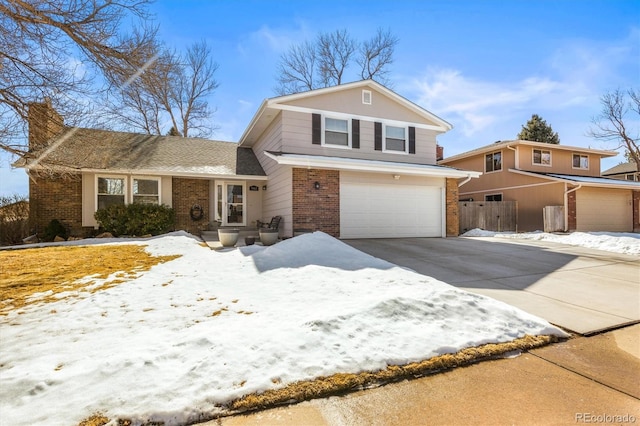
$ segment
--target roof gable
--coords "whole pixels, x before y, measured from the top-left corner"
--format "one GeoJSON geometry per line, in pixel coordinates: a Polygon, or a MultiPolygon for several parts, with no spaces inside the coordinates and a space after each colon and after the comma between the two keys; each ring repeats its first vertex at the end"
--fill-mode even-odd
{"type": "Polygon", "coordinates": [[[452,125],[421,107],[372,80],[365,80],[356,82],[289,95],[266,99],[254,116],[240,140],[240,144],[244,146],[250,146],[255,143],[262,133],[277,115],[278,110],[289,110],[315,112],[325,111],[351,115],[353,118],[389,120],[412,123],[441,132],[445,132],[452,129],[452,125]],[[371,93],[371,104],[364,104],[362,95],[365,90],[371,93]]]}
{"type": "Polygon", "coordinates": [[[638,171],[637,164],[634,162],[625,163],[619,164],[601,173],[601,175],[605,176],[609,175],[622,174],[633,173],[638,171]]]}

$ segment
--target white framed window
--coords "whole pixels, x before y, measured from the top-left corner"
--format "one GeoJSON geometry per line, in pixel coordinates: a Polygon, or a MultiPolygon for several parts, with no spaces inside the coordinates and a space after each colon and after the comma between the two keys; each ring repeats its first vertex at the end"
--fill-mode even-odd
{"type": "Polygon", "coordinates": [[[533,164],[538,165],[547,166],[551,166],[551,151],[547,150],[537,149],[533,149],[533,158],[532,160],[533,164]]]}
{"type": "Polygon", "coordinates": [[[494,172],[502,170],[502,154],[501,150],[496,152],[490,153],[485,155],[485,172],[487,173],[494,172]]]}
{"type": "Polygon", "coordinates": [[[362,93],[362,103],[366,105],[371,105],[372,103],[372,92],[369,90],[363,90],[362,93]]]}
{"type": "Polygon", "coordinates": [[[126,202],[126,177],[102,176],[98,176],[96,182],[96,189],[97,199],[96,203],[97,209],[100,209],[108,207],[112,205],[124,205],[126,202]]]}
{"type": "Polygon", "coordinates": [[[502,193],[498,193],[494,194],[486,194],[484,198],[485,198],[485,201],[503,201],[503,197],[502,193]]]}
{"type": "Polygon", "coordinates": [[[215,208],[215,219],[220,221],[222,226],[246,226],[246,217],[245,213],[246,197],[246,182],[240,181],[215,181],[215,198],[214,202],[215,208]]]}
{"type": "Polygon", "coordinates": [[[383,144],[383,152],[408,153],[408,138],[407,140],[408,131],[406,127],[401,127],[386,125],[384,125],[383,144]]]}
{"type": "Polygon", "coordinates": [[[589,168],[589,159],[588,155],[580,154],[575,154],[575,152],[572,156],[572,167],[575,169],[579,169],[588,170],[589,168]]]}
{"type": "Polygon", "coordinates": [[[323,137],[323,145],[326,145],[334,147],[351,148],[351,125],[350,120],[330,117],[325,116],[323,120],[323,127],[322,131],[323,137]]]}
{"type": "Polygon", "coordinates": [[[142,177],[134,177],[131,179],[132,187],[132,203],[153,204],[157,205],[160,204],[160,178],[142,177]]]}

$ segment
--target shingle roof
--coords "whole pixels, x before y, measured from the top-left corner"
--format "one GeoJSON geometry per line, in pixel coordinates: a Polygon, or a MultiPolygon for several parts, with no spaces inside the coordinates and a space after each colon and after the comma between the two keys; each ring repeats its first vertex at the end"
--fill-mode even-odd
{"type": "Polygon", "coordinates": [[[637,166],[635,162],[625,163],[619,164],[601,173],[604,176],[618,174],[629,173],[633,173],[638,171],[637,166]]]}
{"type": "Polygon", "coordinates": [[[49,150],[33,153],[40,164],[76,169],[132,171],[204,175],[251,175],[262,176],[266,175],[251,148],[240,148],[237,143],[208,140],[208,139],[150,135],[81,128],[69,128],[51,142],[49,150]]]}

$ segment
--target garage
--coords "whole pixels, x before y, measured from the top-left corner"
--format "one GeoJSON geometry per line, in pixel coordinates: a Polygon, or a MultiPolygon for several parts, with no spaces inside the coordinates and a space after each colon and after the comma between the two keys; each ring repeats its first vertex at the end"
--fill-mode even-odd
{"type": "Polygon", "coordinates": [[[345,239],[354,238],[391,238],[414,237],[445,237],[444,202],[444,179],[420,177],[345,173],[340,174],[340,237],[345,239]]]}
{"type": "Polygon", "coordinates": [[[633,232],[633,227],[632,193],[630,190],[590,187],[584,187],[576,192],[576,231],[583,231],[633,232]]]}

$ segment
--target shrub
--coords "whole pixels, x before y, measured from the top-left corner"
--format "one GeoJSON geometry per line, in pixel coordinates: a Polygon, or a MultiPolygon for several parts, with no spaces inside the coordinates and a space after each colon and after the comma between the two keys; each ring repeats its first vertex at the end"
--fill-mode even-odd
{"type": "Polygon", "coordinates": [[[127,205],[112,205],[104,209],[100,209],[95,213],[95,217],[102,229],[113,234],[114,236],[131,235],[157,235],[172,230],[174,223],[174,212],[172,208],[164,205],[159,205],[135,203],[127,205]]]}
{"type": "Polygon", "coordinates": [[[49,223],[45,228],[43,232],[42,239],[45,241],[53,241],[57,235],[58,236],[65,239],[68,238],[68,231],[64,225],[57,219],[52,219],[49,223]]]}
{"type": "Polygon", "coordinates": [[[17,195],[0,197],[0,245],[7,245],[20,244],[24,238],[29,235],[28,223],[29,209],[29,202],[25,196],[17,195]]]}

